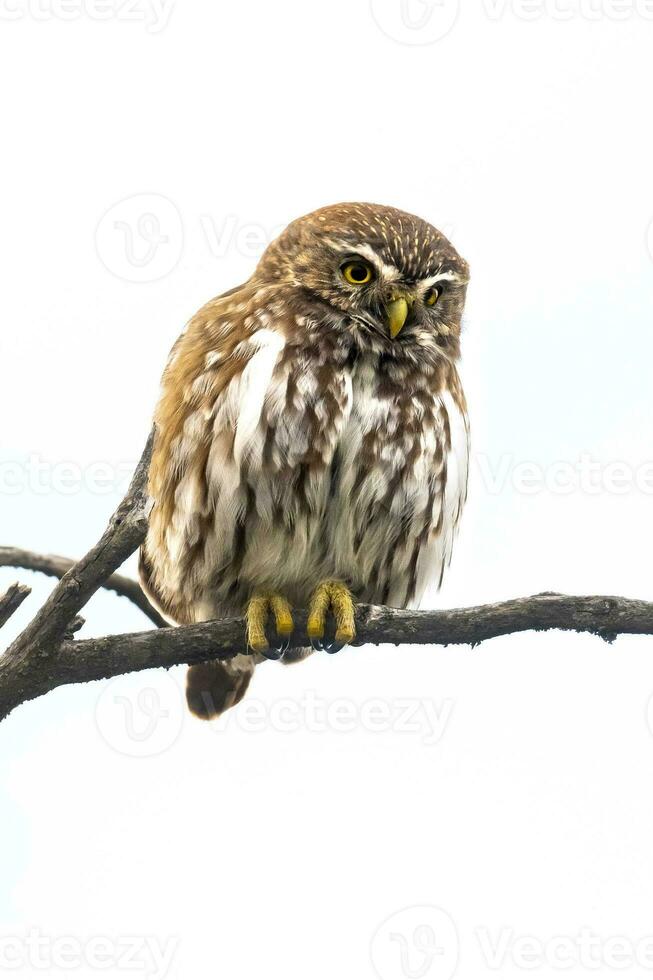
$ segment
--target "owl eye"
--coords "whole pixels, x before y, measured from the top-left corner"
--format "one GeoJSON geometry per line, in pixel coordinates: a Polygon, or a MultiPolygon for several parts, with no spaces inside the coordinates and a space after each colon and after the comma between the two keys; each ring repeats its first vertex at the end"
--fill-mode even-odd
{"type": "Polygon", "coordinates": [[[372,281],[373,277],[373,270],[368,264],[360,260],[346,262],[341,268],[341,272],[345,280],[350,284],[356,286],[362,286],[372,281]]]}
{"type": "Polygon", "coordinates": [[[426,306],[431,307],[435,306],[440,298],[441,294],[441,290],[436,287],[429,289],[425,295],[424,300],[426,306]]]}

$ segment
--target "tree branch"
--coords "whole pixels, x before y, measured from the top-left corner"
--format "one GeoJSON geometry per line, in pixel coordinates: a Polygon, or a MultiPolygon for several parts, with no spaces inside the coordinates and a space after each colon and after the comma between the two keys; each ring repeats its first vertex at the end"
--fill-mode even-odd
{"type": "MultiPolygon", "coordinates": [[[[562,630],[592,633],[611,643],[620,634],[653,635],[653,603],[616,597],[576,597],[548,593],[538,596],[464,609],[440,611],[405,611],[385,607],[361,606],[357,608],[357,637],[354,644],[441,645],[467,644],[473,646],[492,638],[525,631],[562,630]]],[[[18,666],[5,658],[0,663],[0,719],[6,717],[18,705],[67,684],[87,682],[157,667],[169,668],[179,664],[193,664],[208,660],[225,660],[243,652],[245,629],[243,620],[234,619],[159,630],[75,641],[65,640],[59,644],[54,655],[38,658],[34,670],[24,659],[18,666]]],[[[306,645],[306,613],[296,612],[295,645],[306,645]]]]}
{"type": "MultiPolygon", "coordinates": [[[[0,567],[14,567],[41,573],[61,579],[68,572],[75,567],[75,562],[71,559],[55,555],[44,555],[13,547],[0,547],[0,567]]],[[[168,623],[149,601],[138,582],[118,574],[113,574],[99,587],[112,591],[121,597],[126,598],[139,608],[157,627],[166,627],[168,623]]]]}
{"type": "Polygon", "coordinates": [[[79,625],[78,613],[92,596],[145,539],[148,521],[147,482],[154,435],[152,431],[127,493],[115,512],[99,542],[78,562],[65,572],[55,588],[35,617],[10,646],[0,660],[0,720],[21,703],[49,690],[47,677],[56,678],[58,652],[79,625]]]}
{"type": "Polygon", "coordinates": [[[0,596],[0,627],[1,629],[31,592],[30,588],[16,583],[11,586],[4,595],[0,596]]]}
{"type": "Polygon", "coordinates": [[[147,531],[147,506],[146,487],[153,442],[152,431],[127,493],[113,515],[106,530],[97,544],[64,575],[34,619],[6,651],[3,661],[27,667],[27,659],[31,653],[46,655],[58,646],[70,623],[90,598],[143,541],[147,531]]]}

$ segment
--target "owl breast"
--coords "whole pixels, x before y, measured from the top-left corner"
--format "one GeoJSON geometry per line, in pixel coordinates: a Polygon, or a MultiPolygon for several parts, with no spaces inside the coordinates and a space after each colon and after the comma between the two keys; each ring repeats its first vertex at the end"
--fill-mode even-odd
{"type": "Polygon", "coordinates": [[[330,558],[336,562],[336,575],[349,582],[361,601],[403,607],[417,605],[430,581],[439,587],[444,570],[450,560],[454,537],[466,495],[468,460],[468,427],[464,408],[446,387],[436,393],[418,384],[404,387],[400,378],[396,383],[379,375],[377,363],[367,360],[358,364],[352,376],[352,406],[337,447],[338,477],[333,499],[329,502],[327,521],[330,558]]]}
{"type": "MultiPolygon", "coordinates": [[[[272,330],[262,329],[239,345],[243,363],[210,406],[203,398],[190,399],[182,426],[157,459],[153,491],[155,503],[143,556],[144,576],[152,598],[178,623],[240,614],[253,591],[268,589],[283,592],[297,607],[305,607],[315,585],[329,577],[346,581],[359,601],[404,607],[417,604],[430,581],[438,585],[449,559],[467,487],[468,430],[464,399],[455,368],[446,361],[429,371],[382,360],[373,352],[353,358],[345,347],[292,346],[272,330]]],[[[193,383],[198,393],[209,387],[206,374],[219,369],[220,357],[208,357],[193,383]]]]}

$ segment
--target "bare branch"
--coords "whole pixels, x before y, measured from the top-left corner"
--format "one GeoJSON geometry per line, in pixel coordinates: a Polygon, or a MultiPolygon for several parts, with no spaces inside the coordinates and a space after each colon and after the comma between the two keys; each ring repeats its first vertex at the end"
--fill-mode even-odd
{"type": "MultiPolygon", "coordinates": [[[[7,546],[0,548],[0,567],[9,567],[20,568],[53,576],[60,579],[77,564],[71,559],[55,555],[43,555],[26,550],[7,546]]],[[[112,591],[121,597],[126,598],[135,605],[158,627],[169,626],[167,622],[149,601],[138,582],[125,576],[113,574],[99,587],[112,591]]]]}
{"type": "MultiPolygon", "coordinates": [[[[499,636],[531,630],[562,630],[592,633],[611,643],[619,634],[653,635],[653,603],[616,597],[576,597],[548,593],[542,595],[465,609],[438,611],[405,611],[385,607],[361,606],[357,608],[357,637],[354,644],[435,645],[476,644],[499,636]]],[[[14,661],[5,657],[0,663],[0,720],[20,704],[66,684],[87,682],[151,668],[230,658],[243,651],[245,634],[243,620],[227,620],[174,628],[76,641],[65,640],[48,652],[42,648],[40,656],[14,661]]],[[[297,612],[295,644],[306,645],[305,613],[297,612]]]]}
{"type": "Polygon", "coordinates": [[[0,596],[0,629],[6,623],[27,597],[31,591],[29,587],[16,583],[11,586],[4,595],[0,596]]]}

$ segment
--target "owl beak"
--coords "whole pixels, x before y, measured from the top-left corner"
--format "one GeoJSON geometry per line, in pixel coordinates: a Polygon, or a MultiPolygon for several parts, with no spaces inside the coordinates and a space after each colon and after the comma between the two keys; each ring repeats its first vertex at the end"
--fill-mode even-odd
{"type": "Polygon", "coordinates": [[[390,334],[393,339],[396,338],[403,328],[408,318],[409,312],[409,305],[405,297],[397,297],[387,304],[387,317],[390,334]]]}

